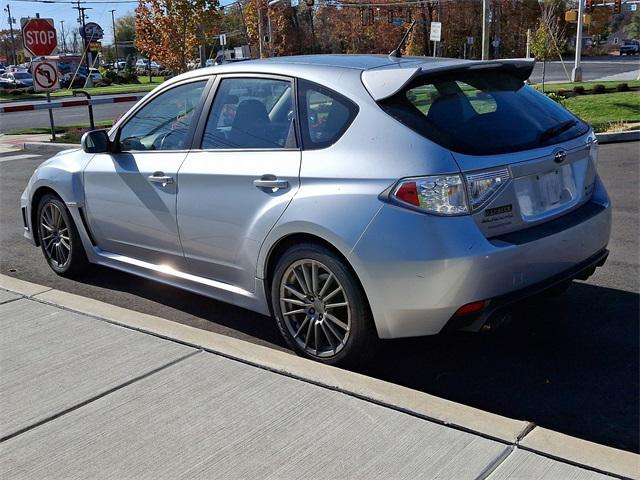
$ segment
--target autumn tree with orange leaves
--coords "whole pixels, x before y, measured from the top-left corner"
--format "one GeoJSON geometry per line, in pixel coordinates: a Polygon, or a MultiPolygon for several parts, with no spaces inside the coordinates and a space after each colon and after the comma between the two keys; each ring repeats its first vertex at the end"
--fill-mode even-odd
{"type": "Polygon", "coordinates": [[[218,0],[140,0],[135,12],[136,22],[136,48],[149,58],[154,60],[177,72],[181,72],[186,70],[187,63],[198,45],[205,43],[219,33],[220,16],[218,0]]]}

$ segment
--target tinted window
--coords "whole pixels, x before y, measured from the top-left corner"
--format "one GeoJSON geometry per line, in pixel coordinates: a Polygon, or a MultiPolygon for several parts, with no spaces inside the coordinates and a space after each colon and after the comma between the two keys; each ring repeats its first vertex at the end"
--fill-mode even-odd
{"type": "Polygon", "coordinates": [[[221,81],[208,118],[202,142],[202,149],[242,149],[295,147],[294,112],[292,86],[290,81],[265,78],[229,78],[221,81]]]}
{"type": "Polygon", "coordinates": [[[586,133],[589,127],[558,104],[516,78],[500,71],[466,72],[435,77],[424,76],[413,81],[408,87],[392,97],[380,102],[381,107],[388,113],[410,128],[439,144],[454,151],[474,155],[496,154],[528,149],[561,142],[586,133]]]}
{"type": "Polygon", "coordinates": [[[189,147],[185,143],[194,114],[207,81],[203,80],[178,86],[171,89],[158,96],[148,103],[131,117],[120,131],[120,148],[125,151],[164,150],[179,150],[189,147]]]}
{"type": "Polygon", "coordinates": [[[358,112],[358,107],[352,102],[336,92],[308,81],[300,80],[298,93],[301,122],[301,131],[304,149],[315,149],[324,148],[336,142],[348,128],[358,112]]]}

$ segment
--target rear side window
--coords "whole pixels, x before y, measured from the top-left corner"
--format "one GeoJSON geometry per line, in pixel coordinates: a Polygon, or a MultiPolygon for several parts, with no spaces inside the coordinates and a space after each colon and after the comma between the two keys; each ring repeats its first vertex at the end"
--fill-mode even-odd
{"type": "Polygon", "coordinates": [[[298,87],[298,102],[301,120],[301,131],[304,148],[308,150],[325,148],[336,142],[344,133],[350,125],[357,114],[358,108],[355,104],[340,94],[317,84],[304,80],[299,80],[298,87]]]}
{"type": "Polygon", "coordinates": [[[289,80],[262,78],[229,78],[222,80],[215,97],[208,119],[202,141],[202,149],[271,149],[296,147],[292,85],[289,80]]]}
{"type": "Polygon", "coordinates": [[[423,76],[413,81],[409,86],[390,98],[379,102],[383,110],[410,128],[437,143],[453,151],[473,155],[489,155],[529,149],[562,142],[586,133],[589,127],[555,102],[507,73],[499,71],[461,72],[437,76],[423,76]]]}

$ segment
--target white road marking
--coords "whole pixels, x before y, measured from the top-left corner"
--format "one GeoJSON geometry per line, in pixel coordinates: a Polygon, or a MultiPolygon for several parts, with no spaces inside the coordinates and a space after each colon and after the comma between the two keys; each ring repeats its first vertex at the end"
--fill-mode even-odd
{"type": "Polygon", "coordinates": [[[15,155],[0,157],[0,162],[2,162],[16,160],[39,157],[38,156],[40,155],[34,154],[18,154],[20,155],[15,155]]]}

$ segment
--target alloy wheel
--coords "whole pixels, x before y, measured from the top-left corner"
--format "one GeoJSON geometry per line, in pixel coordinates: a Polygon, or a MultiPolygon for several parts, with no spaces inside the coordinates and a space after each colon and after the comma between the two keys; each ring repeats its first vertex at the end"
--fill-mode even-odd
{"type": "Polygon", "coordinates": [[[351,311],[345,289],[326,265],[314,259],[302,259],[291,264],[285,271],[280,284],[280,308],[285,325],[295,342],[309,355],[322,358],[331,357],[339,353],[347,343],[351,328],[351,311]]]}
{"type": "Polygon", "coordinates": [[[71,252],[71,244],[69,228],[59,207],[53,203],[47,203],[43,208],[41,212],[40,223],[40,237],[43,248],[48,259],[54,263],[60,268],[64,267],[69,261],[71,252]]]}

